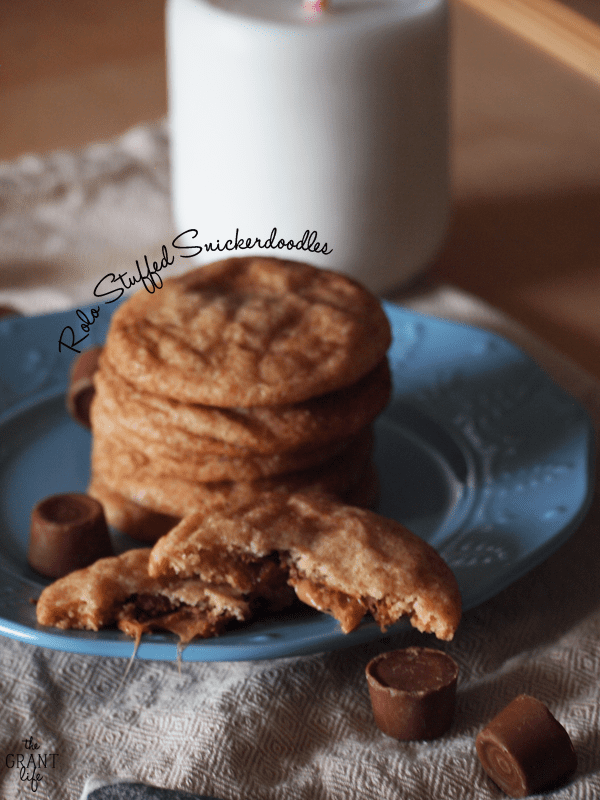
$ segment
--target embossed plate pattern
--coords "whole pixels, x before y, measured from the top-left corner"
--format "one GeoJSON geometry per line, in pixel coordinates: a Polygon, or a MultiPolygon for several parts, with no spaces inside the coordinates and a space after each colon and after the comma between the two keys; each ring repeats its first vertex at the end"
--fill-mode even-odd
{"type": "MultiPolygon", "coordinates": [[[[537,565],[569,537],[585,513],[592,491],[593,428],[584,410],[523,353],[503,339],[486,331],[430,318],[386,304],[395,337],[389,354],[394,378],[394,398],[377,423],[376,457],[381,479],[381,513],[399,519],[436,547],[454,570],[461,588],[465,610],[480,604],[537,565]]],[[[133,642],[118,631],[57,631],[38,626],[30,599],[38,596],[44,581],[27,567],[26,554],[30,510],[41,497],[58,492],[85,489],[88,480],[90,436],[68,418],[63,400],[72,353],[58,351],[58,337],[66,324],[79,331],[75,311],[35,318],[0,318],[0,633],[41,646],[83,653],[130,657],[133,642]]],[[[261,659],[317,652],[375,639],[382,635],[375,623],[365,621],[358,630],[345,637],[331,617],[309,611],[265,620],[215,638],[187,646],[183,659],[203,661],[261,659]]],[[[155,634],[144,637],[138,658],[171,660],[177,656],[174,636],[155,634]]],[[[83,346],[102,342],[113,306],[103,306],[83,346]]]]}

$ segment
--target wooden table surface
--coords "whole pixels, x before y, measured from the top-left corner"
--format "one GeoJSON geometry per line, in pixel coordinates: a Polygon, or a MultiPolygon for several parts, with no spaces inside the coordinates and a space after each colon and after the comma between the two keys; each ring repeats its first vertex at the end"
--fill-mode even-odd
{"type": "MultiPolygon", "coordinates": [[[[446,244],[429,273],[467,290],[505,310],[600,378],[600,61],[597,81],[577,73],[472,8],[467,0],[452,0],[452,158],[454,182],[453,214],[446,244]]],[[[131,126],[166,114],[164,0],[0,0],[0,161],[26,153],[76,147],[117,135],[131,126]]],[[[586,0],[573,0],[570,6],[586,11],[586,0]]]]}

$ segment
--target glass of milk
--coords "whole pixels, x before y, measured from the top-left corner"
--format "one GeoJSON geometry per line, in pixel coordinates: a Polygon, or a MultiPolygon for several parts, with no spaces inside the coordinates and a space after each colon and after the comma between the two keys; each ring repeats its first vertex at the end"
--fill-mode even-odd
{"type": "Polygon", "coordinates": [[[378,292],[394,289],[424,269],[434,256],[444,236],[448,206],[448,12],[446,0],[329,0],[328,6],[309,0],[304,7],[301,0],[167,0],[168,78],[174,221],[179,232],[190,231],[180,242],[195,243],[198,263],[259,252],[341,270],[378,292]]]}

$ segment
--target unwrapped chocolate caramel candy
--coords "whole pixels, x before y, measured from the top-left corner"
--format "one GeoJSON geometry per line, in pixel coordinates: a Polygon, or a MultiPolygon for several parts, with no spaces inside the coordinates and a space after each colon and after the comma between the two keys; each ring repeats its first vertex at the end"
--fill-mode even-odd
{"type": "Polygon", "coordinates": [[[50,496],[39,502],[32,510],[29,546],[27,559],[31,567],[42,575],[53,578],[62,577],[70,572],[87,566],[102,557],[113,555],[113,550],[102,506],[97,500],[84,494],[68,493],[50,496]]]}
{"type": "Polygon", "coordinates": [[[505,793],[516,799],[544,790],[567,779],[576,770],[577,758],[568,733],[542,702],[531,696],[522,694],[518,696],[495,717],[478,735],[476,741],[477,754],[486,773],[505,793]]]}
{"type": "Polygon", "coordinates": [[[410,647],[381,654],[370,661],[366,668],[366,673],[375,721],[379,728],[387,735],[400,740],[434,739],[446,732],[453,721],[458,667],[452,658],[439,650],[419,647],[410,647]]]}
{"type": "Polygon", "coordinates": [[[98,367],[99,358],[103,347],[97,346],[81,353],[74,361],[71,368],[69,386],[67,396],[67,408],[73,419],[86,427],[90,428],[90,407],[95,391],[92,378],[98,367]]]}

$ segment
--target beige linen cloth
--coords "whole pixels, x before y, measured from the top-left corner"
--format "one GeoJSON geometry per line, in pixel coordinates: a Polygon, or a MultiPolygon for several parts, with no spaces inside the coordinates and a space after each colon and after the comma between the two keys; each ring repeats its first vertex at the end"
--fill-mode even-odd
{"type": "MultiPolygon", "coordinates": [[[[306,657],[258,662],[184,664],[136,661],[114,703],[109,705],[126,667],[125,660],[54,652],[0,637],[0,797],[5,800],[27,797],[78,800],[90,774],[129,776],[145,783],[233,800],[425,800],[486,800],[503,796],[482,771],[473,746],[476,733],[512,698],[523,691],[539,697],[570,732],[580,762],[574,780],[551,797],[589,799],[600,796],[600,516],[597,498],[583,525],[555,555],[493,599],[466,614],[454,640],[443,647],[461,666],[455,722],[449,734],[434,742],[399,743],[383,736],[373,724],[364,673],[366,662],[380,651],[410,644],[430,644],[429,639],[413,631],[368,645],[306,657]],[[20,742],[29,737],[41,744],[41,752],[58,753],[55,769],[46,769],[35,794],[4,761],[9,753],[26,752],[20,742]]],[[[169,212],[167,134],[163,125],[139,127],[114,142],[42,158],[31,156],[0,166],[0,305],[10,303],[26,315],[74,307],[91,299],[92,286],[107,272],[135,268],[135,259],[156,252],[174,237],[169,212]]],[[[437,287],[402,300],[419,311],[487,326],[514,339],[587,406],[596,424],[600,426],[600,385],[483,303],[448,287],[437,287]]]]}

